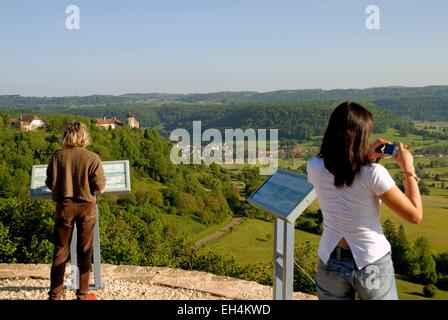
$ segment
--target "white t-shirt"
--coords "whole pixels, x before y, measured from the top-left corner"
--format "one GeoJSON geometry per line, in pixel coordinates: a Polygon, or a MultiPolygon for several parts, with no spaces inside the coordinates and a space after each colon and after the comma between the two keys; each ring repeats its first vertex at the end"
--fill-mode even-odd
{"type": "Polygon", "coordinates": [[[353,254],[356,265],[360,269],[378,260],[390,251],[391,247],[382,230],[379,212],[380,201],[377,197],[390,189],[396,184],[385,167],[379,164],[374,164],[363,166],[354,179],[352,185],[338,188],[334,185],[334,176],[326,169],[322,158],[314,157],[309,160],[307,165],[308,181],[314,186],[323,216],[323,233],[319,244],[318,255],[323,262],[327,263],[331,253],[341,239],[345,238],[353,254]]]}

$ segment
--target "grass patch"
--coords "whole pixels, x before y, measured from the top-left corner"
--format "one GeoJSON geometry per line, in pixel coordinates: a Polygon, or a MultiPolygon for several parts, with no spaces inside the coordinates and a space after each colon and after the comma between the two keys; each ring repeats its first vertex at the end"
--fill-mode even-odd
{"type": "Polygon", "coordinates": [[[426,237],[430,241],[433,252],[444,252],[448,251],[448,241],[446,240],[446,236],[448,228],[448,199],[434,196],[423,196],[423,201],[424,215],[421,224],[417,225],[408,223],[384,205],[381,206],[381,215],[382,221],[389,219],[398,227],[401,223],[404,226],[409,240],[413,241],[417,238],[422,236],[426,237]]]}
{"type": "Polygon", "coordinates": [[[432,298],[428,298],[423,295],[423,285],[414,283],[407,281],[405,277],[398,275],[396,275],[397,288],[398,294],[400,300],[448,300],[448,291],[438,290],[436,296],[432,298]]]}
{"type": "Polygon", "coordinates": [[[388,128],[384,133],[376,134],[372,134],[372,142],[378,138],[382,138],[389,141],[394,142],[398,141],[403,143],[409,146],[413,152],[418,151],[425,148],[429,146],[441,146],[447,144],[446,140],[431,139],[425,140],[422,136],[413,134],[409,134],[405,137],[401,136],[397,130],[392,128],[388,128]]]}
{"type": "Polygon", "coordinates": [[[196,221],[189,217],[185,216],[181,216],[165,214],[158,217],[163,225],[170,225],[180,234],[184,236],[191,241],[197,241],[219,230],[232,220],[233,217],[229,215],[225,220],[218,224],[208,225],[203,224],[196,221]]]}
{"type": "MultiPolygon", "coordinates": [[[[228,257],[235,257],[236,262],[241,265],[264,263],[268,263],[273,260],[274,240],[274,224],[269,222],[253,219],[243,218],[240,223],[233,227],[231,231],[219,238],[206,243],[202,250],[211,250],[228,257]]],[[[297,229],[295,232],[295,244],[311,241],[312,245],[317,248],[320,236],[308,233],[297,229]]]]}

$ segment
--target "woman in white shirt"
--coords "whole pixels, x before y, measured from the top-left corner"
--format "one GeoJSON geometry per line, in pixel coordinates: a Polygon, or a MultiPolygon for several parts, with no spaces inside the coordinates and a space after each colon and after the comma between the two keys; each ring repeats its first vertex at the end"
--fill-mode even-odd
{"type": "Polygon", "coordinates": [[[319,204],[323,214],[323,224],[324,230],[319,245],[318,254],[320,259],[316,279],[317,292],[319,299],[354,299],[357,292],[360,299],[398,299],[391,255],[391,247],[384,235],[380,221],[379,208],[381,201],[407,221],[413,223],[420,223],[422,216],[422,204],[411,153],[400,142],[395,160],[403,175],[404,193],[399,189],[386,169],[374,161],[385,155],[375,151],[380,145],[389,143],[381,138],[370,146],[369,142],[373,126],[373,115],[359,104],[347,102],[338,106],[331,115],[323,140],[319,155],[310,159],[307,166],[308,179],[314,186],[319,204]]]}

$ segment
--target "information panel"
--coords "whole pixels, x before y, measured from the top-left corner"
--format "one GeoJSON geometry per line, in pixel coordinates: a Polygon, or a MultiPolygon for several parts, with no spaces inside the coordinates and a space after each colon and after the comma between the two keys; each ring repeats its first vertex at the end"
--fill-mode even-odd
{"type": "Polygon", "coordinates": [[[278,171],[267,179],[248,199],[248,202],[257,207],[267,210],[278,217],[293,223],[303,211],[316,197],[312,184],[307,181],[307,177],[292,171],[282,169],[278,169],[278,171]]]}
{"type": "MultiPolygon", "coordinates": [[[[117,161],[106,161],[102,162],[106,180],[106,187],[103,195],[126,194],[130,193],[131,189],[130,180],[129,160],[119,160],[117,161]]],[[[30,190],[30,199],[34,200],[41,199],[47,199],[51,198],[51,192],[45,185],[47,165],[33,165],[32,172],[30,190]]]]}

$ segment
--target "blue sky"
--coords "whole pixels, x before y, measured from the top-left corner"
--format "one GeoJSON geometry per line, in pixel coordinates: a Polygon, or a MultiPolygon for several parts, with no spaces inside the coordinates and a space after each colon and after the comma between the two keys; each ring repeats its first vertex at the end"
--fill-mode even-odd
{"type": "Polygon", "coordinates": [[[361,88],[392,85],[421,86],[448,83],[448,0],[416,0],[295,0],[163,0],[159,1],[127,0],[53,0],[0,0],[0,94],[17,94],[37,96],[87,95],[92,94],[120,94],[132,92],[162,92],[179,93],[252,90],[261,91],[313,88],[361,88]],[[366,8],[370,3],[380,7],[381,30],[370,31],[365,28],[366,8]],[[80,7],[80,30],[74,31],[65,29],[66,7],[72,3],[80,7]]]}

